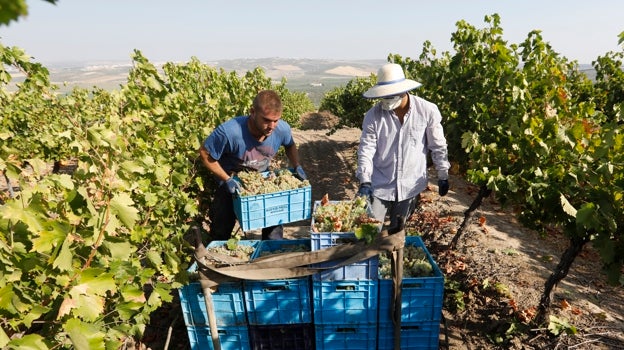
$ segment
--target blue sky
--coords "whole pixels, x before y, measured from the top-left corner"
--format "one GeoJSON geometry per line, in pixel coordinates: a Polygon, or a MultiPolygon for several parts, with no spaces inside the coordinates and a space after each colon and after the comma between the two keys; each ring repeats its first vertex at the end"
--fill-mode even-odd
{"type": "Polygon", "coordinates": [[[59,0],[55,6],[42,0],[28,0],[29,16],[0,28],[0,41],[4,46],[20,46],[37,61],[46,64],[76,61],[129,61],[134,49],[138,49],[151,61],[185,61],[194,56],[205,61],[236,58],[264,58],[269,57],[354,60],[359,59],[386,59],[389,53],[415,58],[421,54],[423,41],[429,40],[439,52],[452,50],[450,39],[458,20],[464,20],[478,28],[485,27],[484,16],[496,13],[500,14],[504,37],[509,44],[522,42],[531,30],[541,30],[543,38],[560,54],[579,63],[588,63],[609,51],[622,51],[618,43],[618,34],[624,31],[624,1],[600,0],[589,1],[567,0],[515,0],[455,0],[451,1],[383,0],[319,0],[311,1],[295,0],[263,1],[241,0],[220,1],[206,0],[59,0]]]}

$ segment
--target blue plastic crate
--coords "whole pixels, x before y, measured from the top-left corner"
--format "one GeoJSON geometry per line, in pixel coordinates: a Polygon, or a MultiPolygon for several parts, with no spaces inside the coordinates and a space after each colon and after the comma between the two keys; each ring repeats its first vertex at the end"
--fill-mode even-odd
{"type": "Polygon", "coordinates": [[[316,350],[364,350],[377,349],[377,325],[361,325],[345,324],[341,325],[329,324],[320,324],[316,323],[315,328],[316,350]]]}
{"type": "MultiPolygon", "coordinates": [[[[341,267],[324,270],[312,276],[312,280],[319,281],[352,280],[376,280],[378,277],[378,267],[379,259],[377,255],[368,259],[341,267]]],[[[312,252],[347,243],[354,243],[358,241],[354,233],[346,232],[324,232],[319,233],[313,232],[310,239],[312,252]]],[[[338,259],[334,261],[310,265],[313,267],[323,267],[323,268],[335,266],[346,259],[338,259]]]]}
{"type": "MultiPolygon", "coordinates": [[[[213,305],[215,312],[216,321],[218,326],[239,326],[247,324],[243,294],[242,282],[221,283],[212,293],[213,305]]],[[[179,292],[182,311],[186,326],[203,326],[208,325],[208,320],[204,295],[201,286],[199,282],[194,282],[179,288],[179,292]]]]}
{"type": "Polygon", "coordinates": [[[234,210],[243,231],[253,230],[271,226],[284,224],[292,222],[310,219],[311,215],[311,186],[307,186],[302,188],[265,194],[246,196],[235,196],[234,201],[234,210]]]}
{"type": "MultiPolygon", "coordinates": [[[[401,337],[400,348],[403,350],[435,350],[439,349],[440,321],[423,321],[421,322],[411,322],[406,324],[402,324],[400,333],[401,337]]],[[[377,350],[394,350],[394,330],[392,322],[379,323],[377,337],[378,341],[377,350]]]]}
{"type": "MultiPolygon", "coordinates": [[[[310,279],[306,277],[288,279],[278,279],[262,281],[253,281],[249,280],[244,282],[244,291],[248,322],[252,325],[263,325],[311,323],[310,288],[310,279]]],[[[306,239],[295,239],[291,240],[262,240],[251,260],[276,253],[303,251],[310,251],[310,241],[306,239]]]]}
{"type": "MultiPolygon", "coordinates": [[[[441,271],[426,248],[421,238],[417,236],[407,236],[405,240],[405,246],[413,246],[422,247],[433,269],[433,276],[425,277],[403,277],[401,287],[402,301],[401,305],[402,309],[401,315],[402,323],[428,321],[439,321],[441,318],[441,314],[443,302],[444,284],[444,277],[441,271]]],[[[379,323],[391,322],[391,301],[393,297],[393,283],[391,279],[379,278],[379,323]]]]}
{"type": "MultiPolygon", "coordinates": [[[[217,320],[217,325],[222,326],[238,326],[247,324],[243,293],[242,281],[236,281],[234,282],[227,282],[219,284],[212,292],[213,306],[215,310],[215,316],[217,320]]],[[[191,282],[178,290],[184,319],[187,326],[208,325],[208,319],[203,291],[199,282],[191,282]]],[[[243,240],[238,242],[239,245],[251,248],[250,257],[255,253],[261,241],[257,240],[243,240]]],[[[227,241],[213,241],[208,244],[207,249],[224,246],[227,241]]],[[[197,272],[198,267],[197,263],[193,263],[186,272],[193,274],[197,272]]]]}
{"type": "MultiPolygon", "coordinates": [[[[250,349],[249,335],[248,326],[239,326],[237,327],[219,327],[218,330],[219,338],[222,350],[245,350],[250,349]]],[[[214,346],[212,341],[210,329],[208,326],[188,326],[187,330],[191,347],[192,350],[205,350],[207,349],[214,350],[214,346]]]]}
{"type": "Polygon", "coordinates": [[[247,317],[249,324],[254,325],[288,324],[305,323],[311,322],[311,308],[310,304],[309,279],[305,278],[296,278],[298,279],[255,281],[245,281],[244,288],[245,301],[247,312],[247,317]]]}
{"type": "Polygon", "coordinates": [[[252,350],[315,350],[315,332],[314,325],[310,323],[304,324],[282,325],[253,325],[249,326],[250,341],[252,350]]]}
{"type": "MultiPolygon", "coordinates": [[[[301,278],[267,280],[263,281],[256,281],[248,280],[244,282],[244,292],[248,323],[255,325],[294,324],[311,322],[310,281],[309,277],[299,277],[301,278]]],[[[306,239],[295,239],[291,240],[262,240],[251,260],[275,253],[305,251],[310,251],[310,241],[306,239]]]]}
{"type": "Polygon", "coordinates": [[[330,324],[351,325],[355,326],[377,324],[378,302],[378,286],[377,281],[371,280],[352,281],[312,281],[313,291],[313,307],[314,323],[318,325],[323,325],[330,324]]]}

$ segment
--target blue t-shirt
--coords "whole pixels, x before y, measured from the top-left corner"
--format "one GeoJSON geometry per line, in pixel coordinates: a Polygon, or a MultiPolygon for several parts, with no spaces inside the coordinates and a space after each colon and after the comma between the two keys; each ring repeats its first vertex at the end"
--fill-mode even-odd
{"type": "Polygon", "coordinates": [[[221,166],[228,174],[245,170],[254,170],[262,172],[268,170],[271,160],[275,155],[281,146],[290,147],[294,142],[290,126],[283,120],[279,119],[276,127],[270,135],[262,142],[257,141],[250,132],[247,126],[248,116],[239,116],[223,123],[213,130],[213,131],[204,142],[204,146],[211,156],[213,158],[218,161],[221,166]]]}

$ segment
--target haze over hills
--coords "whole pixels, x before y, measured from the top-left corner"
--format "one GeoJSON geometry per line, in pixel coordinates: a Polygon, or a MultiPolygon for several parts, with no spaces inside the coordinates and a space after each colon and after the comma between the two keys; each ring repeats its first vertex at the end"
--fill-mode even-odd
{"type": "MultiPolygon", "coordinates": [[[[324,93],[335,87],[344,85],[354,77],[367,77],[372,73],[376,73],[378,68],[386,62],[385,60],[363,60],[359,61],[282,58],[264,58],[260,59],[233,59],[203,62],[216,68],[221,68],[228,72],[235,71],[241,75],[258,67],[262,68],[267,76],[277,82],[284,78],[286,79],[286,86],[293,91],[302,91],[308,93],[313,102],[318,105],[324,93]]],[[[53,84],[59,86],[61,92],[68,92],[74,87],[91,88],[95,86],[108,90],[117,89],[126,82],[132,62],[77,62],[57,63],[46,66],[50,73],[50,78],[53,84]]],[[[15,82],[21,82],[24,77],[19,71],[9,71],[15,82]]],[[[152,62],[156,67],[160,67],[166,62],[152,62]]]]}
{"type": "MultiPolygon", "coordinates": [[[[325,93],[333,88],[344,85],[356,77],[367,77],[372,73],[376,73],[379,67],[384,64],[386,60],[342,60],[320,59],[278,58],[262,58],[260,59],[232,59],[203,62],[216,68],[221,68],[228,72],[235,71],[241,75],[258,67],[262,68],[267,76],[277,82],[285,77],[287,88],[293,91],[306,92],[315,105],[318,106],[325,93]]],[[[74,87],[90,88],[97,87],[107,90],[117,89],[126,82],[132,63],[129,59],[127,62],[76,62],[58,63],[47,65],[52,83],[59,87],[60,92],[68,92],[74,87]]],[[[8,69],[14,82],[21,82],[24,77],[20,71],[8,69]]],[[[593,79],[595,75],[592,65],[580,65],[580,69],[593,79]]],[[[160,67],[166,62],[152,62],[156,67],[160,67]]]]}

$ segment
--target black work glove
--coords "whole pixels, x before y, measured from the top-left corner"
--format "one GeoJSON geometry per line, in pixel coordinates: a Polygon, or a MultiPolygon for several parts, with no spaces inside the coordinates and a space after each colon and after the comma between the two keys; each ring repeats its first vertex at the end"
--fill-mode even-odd
{"type": "Polygon", "coordinates": [[[370,182],[366,182],[361,184],[360,183],[359,189],[357,195],[361,197],[365,197],[369,199],[371,196],[373,192],[373,190],[370,182]]]}
{"type": "Polygon", "coordinates": [[[448,180],[438,180],[438,185],[439,189],[438,191],[440,196],[445,196],[448,192],[449,188],[449,184],[448,180]]]}

